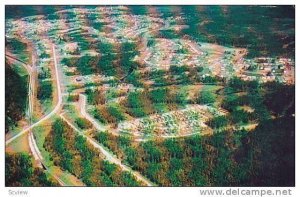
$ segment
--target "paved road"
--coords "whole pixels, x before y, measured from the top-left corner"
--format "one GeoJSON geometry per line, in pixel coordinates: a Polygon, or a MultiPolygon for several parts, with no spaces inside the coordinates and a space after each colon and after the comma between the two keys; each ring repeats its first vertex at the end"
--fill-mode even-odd
{"type": "Polygon", "coordinates": [[[80,110],[81,114],[88,120],[89,120],[98,131],[105,131],[105,127],[96,120],[88,113],[86,111],[86,106],[87,100],[86,95],[82,94],[79,95],[80,110]]]}
{"type": "MultiPolygon", "coordinates": [[[[58,177],[49,171],[49,168],[44,164],[44,160],[42,155],[38,147],[34,136],[32,130],[29,130],[29,136],[28,134],[29,141],[29,145],[32,153],[36,161],[38,161],[40,165],[40,167],[45,169],[54,179],[56,179],[61,186],[68,186],[67,184],[58,177]]],[[[35,84],[32,75],[30,75],[31,80],[30,83],[31,81],[29,88],[30,86],[29,97],[29,106],[30,106],[29,110],[31,110],[29,114],[30,116],[30,124],[32,124],[32,117],[31,117],[33,113],[33,103],[34,89],[35,91],[34,84],[35,84]]],[[[33,54],[32,59],[32,70],[34,71],[36,70],[35,59],[33,54]]],[[[55,51],[53,47],[53,52],[55,60],[55,51]]],[[[58,75],[57,76],[58,78],[58,75]]]]}
{"type": "MultiPolygon", "coordinates": [[[[81,132],[61,115],[62,118],[76,131],[81,135],[82,135],[87,138],[87,139],[93,146],[101,151],[109,161],[116,164],[120,166],[123,170],[131,172],[136,178],[144,183],[148,186],[153,186],[153,184],[139,173],[134,171],[126,165],[122,164],[120,160],[115,157],[115,156],[104,149],[104,147],[99,144],[93,139],[85,135],[81,132]]],[[[54,109],[52,111],[37,122],[28,127],[13,137],[9,139],[6,141],[6,145],[7,145],[14,141],[14,140],[28,132],[34,127],[40,124],[44,121],[51,117],[53,115],[58,112],[61,107],[62,103],[62,96],[58,71],[55,49],[54,44],[53,46],[53,52],[55,68],[57,86],[58,94],[58,102],[54,109]]],[[[29,139],[30,147],[32,151],[35,158],[41,161],[41,165],[47,170],[48,170],[46,166],[42,163],[43,158],[38,148],[33,135],[31,131],[29,134],[29,139]]],[[[85,110],[85,105],[84,103],[83,108],[81,107],[82,112],[87,116],[84,117],[89,117],[89,118],[96,128],[100,130],[103,130],[103,126],[102,128],[99,124],[96,124],[95,125],[95,121],[85,110]]],[[[65,185],[65,183],[55,175],[51,175],[62,185],[65,185]]],[[[82,94],[81,98],[86,104],[86,97],[82,94]]]]}
{"type": "MultiPolygon", "coordinates": [[[[29,75],[29,83],[28,88],[29,86],[28,95],[29,106],[28,109],[28,113],[30,121],[30,124],[32,124],[33,105],[33,101],[35,85],[34,80],[33,73],[36,69],[35,64],[34,54],[32,57],[32,66],[29,65],[10,54],[5,56],[8,58],[13,59],[21,63],[27,71],[29,75]]],[[[38,163],[39,167],[43,168],[47,171],[48,171],[51,176],[58,181],[58,183],[62,186],[67,186],[60,178],[50,172],[49,170],[43,162],[43,158],[41,152],[40,152],[35,139],[33,133],[31,129],[27,130],[29,131],[28,138],[29,146],[34,158],[38,163]]],[[[55,51],[52,52],[55,54],[55,51]]],[[[25,134],[26,132],[22,133],[25,134]]],[[[56,59],[55,62],[56,64],[56,59]]]]}
{"type": "MultiPolygon", "coordinates": [[[[27,70],[27,71],[29,75],[29,83],[28,88],[29,86],[28,95],[28,99],[29,105],[28,112],[30,126],[32,123],[33,108],[34,88],[34,78],[33,73],[35,70],[35,59],[33,54],[32,57],[32,65],[31,70],[27,70]]],[[[41,168],[43,167],[42,162],[42,156],[36,144],[36,142],[32,132],[32,130],[29,130],[28,140],[30,149],[32,153],[34,158],[38,163],[41,168]]]]}
{"type": "Polygon", "coordinates": [[[56,76],[57,87],[58,97],[58,101],[55,107],[51,112],[40,119],[40,120],[26,128],[14,136],[9,139],[6,140],[6,145],[10,144],[12,142],[18,138],[23,135],[36,126],[37,126],[43,122],[44,121],[48,119],[52,116],[58,112],[61,107],[62,103],[62,96],[59,76],[58,71],[57,60],[56,58],[55,47],[54,45],[52,46],[53,52],[54,61],[55,69],[55,73],[57,77],[56,76]]]}
{"type": "Polygon", "coordinates": [[[30,148],[36,160],[38,160],[40,164],[40,167],[45,169],[54,179],[58,181],[58,183],[62,186],[69,186],[66,183],[57,176],[50,172],[49,168],[43,163],[43,158],[39,150],[34,137],[32,132],[30,130],[29,135],[29,142],[30,148]]]}
{"type": "Polygon", "coordinates": [[[106,150],[105,149],[104,147],[95,140],[92,138],[86,135],[78,129],[69,121],[62,115],[64,114],[60,114],[60,117],[75,131],[80,135],[86,138],[89,143],[90,143],[96,148],[101,151],[101,153],[105,156],[107,160],[119,166],[122,170],[127,171],[133,174],[137,180],[141,181],[142,182],[148,186],[153,186],[154,184],[152,183],[144,177],[139,173],[133,170],[129,167],[123,164],[122,163],[121,161],[112,154],[106,150]]]}

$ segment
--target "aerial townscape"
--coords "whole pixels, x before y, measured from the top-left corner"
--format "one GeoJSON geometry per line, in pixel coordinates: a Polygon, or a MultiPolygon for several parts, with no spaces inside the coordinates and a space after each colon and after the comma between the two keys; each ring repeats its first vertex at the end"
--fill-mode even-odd
{"type": "Polygon", "coordinates": [[[5,18],[5,186],[114,186],[119,187],[160,186],[295,186],[295,6],[289,6],[143,6],[19,6],[6,5],[5,18]]]}

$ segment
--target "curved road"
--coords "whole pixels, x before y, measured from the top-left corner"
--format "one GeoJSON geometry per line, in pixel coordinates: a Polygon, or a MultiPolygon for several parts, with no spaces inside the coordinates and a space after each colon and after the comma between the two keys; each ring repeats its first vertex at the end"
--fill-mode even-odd
{"type": "MultiPolygon", "coordinates": [[[[57,113],[61,107],[62,103],[62,95],[58,70],[55,50],[55,46],[53,44],[53,52],[55,69],[57,86],[58,94],[58,100],[57,104],[53,110],[37,122],[28,127],[16,135],[7,140],[6,141],[6,145],[7,145],[26,133],[29,132],[29,137],[30,147],[33,153],[35,158],[40,160],[41,161],[43,159],[37,146],[33,135],[30,131],[31,129],[40,124],[44,121],[48,119],[53,115],[57,113]]],[[[127,166],[121,163],[122,162],[113,155],[107,151],[99,144],[96,141],[89,137],[83,134],[75,127],[61,115],[61,119],[62,118],[76,131],[81,135],[83,135],[93,146],[101,151],[109,161],[116,164],[121,167],[122,170],[128,171],[132,173],[136,178],[144,183],[148,186],[153,186],[153,183],[152,183],[141,175],[141,174],[133,170],[127,166]]],[[[65,185],[63,181],[54,175],[52,175],[61,185],[65,185]]],[[[42,167],[43,167],[47,170],[48,170],[46,166],[41,162],[42,167]]],[[[97,125],[97,128],[103,130],[103,127],[98,127],[97,125]]]]}
{"type": "Polygon", "coordinates": [[[93,145],[96,148],[105,156],[107,160],[119,166],[122,170],[127,171],[134,175],[136,179],[142,182],[148,186],[154,186],[154,184],[152,183],[140,174],[140,173],[133,170],[129,167],[123,164],[122,164],[121,160],[117,158],[112,154],[106,150],[105,149],[104,147],[95,140],[90,137],[86,135],[78,129],[61,114],[60,113],[60,117],[74,130],[80,135],[87,139],[87,141],[93,145]]]}
{"type": "MultiPolygon", "coordinates": [[[[56,179],[61,186],[67,186],[60,178],[50,172],[48,167],[45,167],[47,166],[43,164],[43,158],[36,143],[33,133],[31,130],[32,127],[29,127],[26,131],[22,133],[22,135],[26,133],[28,131],[29,133],[28,138],[29,146],[34,158],[38,163],[39,167],[43,168],[55,179],[56,179]]],[[[6,55],[6,57],[12,59],[21,63],[27,71],[29,75],[29,89],[28,94],[29,106],[28,111],[29,109],[29,113],[30,125],[32,120],[33,102],[32,104],[33,99],[32,99],[34,92],[34,86],[33,71],[35,70],[34,57],[33,55],[32,58],[32,67],[29,65],[10,54],[11,55],[6,55]]],[[[53,51],[55,60],[54,61],[56,65],[56,60],[54,48],[53,47],[53,51]]],[[[15,138],[10,138],[13,139],[17,139],[20,135],[16,135],[15,138]]],[[[12,142],[13,140],[9,141],[12,142]]]]}
{"type": "Polygon", "coordinates": [[[80,110],[81,114],[88,120],[89,120],[98,131],[105,131],[105,127],[101,124],[96,121],[88,112],[87,114],[86,107],[87,100],[86,95],[82,94],[79,95],[80,110]]]}
{"type": "Polygon", "coordinates": [[[35,123],[26,128],[25,129],[14,136],[6,140],[6,145],[10,144],[12,142],[18,138],[19,137],[23,135],[36,126],[37,126],[43,122],[44,121],[48,119],[56,113],[58,112],[61,107],[62,103],[62,95],[61,91],[60,82],[58,71],[56,55],[55,50],[55,46],[53,45],[52,47],[53,51],[54,61],[56,78],[57,86],[58,97],[58,101],[55,107],[50,113],[46,115],[38,121],[35,123]]]}

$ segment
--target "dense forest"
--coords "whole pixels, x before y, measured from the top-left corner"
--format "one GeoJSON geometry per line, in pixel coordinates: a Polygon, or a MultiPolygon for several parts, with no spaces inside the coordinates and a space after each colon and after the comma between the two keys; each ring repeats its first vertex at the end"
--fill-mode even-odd
{"type": "Polygon", "coordinates": [[[32,159],[28,154],[22,153],[18,153],[16,154],[6,154],[5,157],[5,185],[11,187],[19,187],[17,186],[26,187],[35,187],[48,186],[46,187],[53,186],[58,186],[58,183],[54,180],[46,175],[44,171],[39,168],[34,168],[32,164],[32,159]]]}
{"type": "Polygon", "coordinates": [[[60,119],[58,119],[53,123],[51,133],[47,137],[44,145],[47,151],[51,152],[51,157],[55,165],[59,166],[64,170],[66,170],[82,180],[87,186],[138,186],[143,185],[133,177],[130,173],[126,171],[122,171],[119,166],[104,160],[104,156],[95,148],[87,142],[86,138],[73,132],[76,132],[60,119]]]}
{"type": "Polygon", "coordinates": [[[22,77],[14,70],[10,67],[12,66],[5,62],[5,90],[6,88],[5,95],[5,122],[6,126],[5,128],[5,132],[8,132],[10,128],[16,125],[17,121],[18,121],[24,117],[27,104],[27,76],[22,76],[22,77]]]}
{"type": "MultiPolygon", "coordinates": [[[[263,55],[278,56],[294,56],[295,40],[293,32],[295,28],[294,18],[295,18],[295,6],[230,6],[199,6],[189,5],[180,7],[180,15],[183,16],[184,24],[188,25],[189,27],[185,29],[178,35],[175,33],[168,31],[161,32],[162,37],[172,38],[176,38],[179,36],[187,35],[192,39],[202,42],[218,43],[218,44],[227,46],[244,47],[249,49],[248,57],[255,57],[263,55]]],[[[166,18],[176,15],[173,11],[174,6],[156,6],[157,10],[162,14],[161,18],[166,18]]],[[[137,15],[145,15],[149,14],[147,7],[135,6],[130,6],[131,12],[137,15]]]]}
{"type": "MultiPolygon", "coordinates": [[[[264,55],[273,56],[294,56],[295,40],[293,32],[295,28],[294,17],[295,19],[295,8],[292,6],[273,6],[275,7],[262,6],[182,6],[182,11],[185,18],[185,22],[189,27],[182,32],[182,34],[186,34],[197,41],[216,43],[222,45],[248,48],[249,52],[247,57],[255,57],[264,55]]],[[[165,15],[166,18],[171,14],[167,6],[158,6],[158,10],[162,11],[165,15]]]]}
{"type": "Polygon", "coordinates": [[[133,141],[131,136],[115,136],[107,132],[102,132],[95,134],[95,139],[114,152],[118,157],[122,159],[134,169],[141,172],[152,181],[162,186],[290,186],[295,184],[295,127],[294,110],[295,99],[293,95],[294,87],[276,83],[272,83],[261,85],[249,83],[234,78],[226,87],[228,97],[223,100],[225,108],[232,111],[227,117],[222,116],[216,117],[209,123],[215,130],[214,135],[208,136],[197,136],[173,139],[163,139],[159,138],[145,142],[138,143],[133,141]],[[259,120],[259,125],[251,132],[241,129],[229,128],[225,126],[229,124],[239,125],[245,122],[251,121],[251,119],[259,120]],[[245,104],[249,105],[255,109],[255,114],[245,114],[246,112],[237,110],[237,107],[245,104]],[[235,93],[230,92],[234,86],[236,91],[244,91],[248,92],[247,96],[239,96],[235,93]]]}
{"type": "Polygon", "coordinates": [[[96,137],[97,140],[114,152],[134,169],[138,170],[152,181],[162,186],[290,186],[295,184],[294,135],[294,119],[290,117],[286,117],[273,120],[267,120],[261,123],[255,130],[250,133],[244,130],[219,132],[211,136],[197,136],[178,139],[169,139],[165,140],[159,139],[138,144],[131,141],[129,137],[117,137],[104,133],[99,133],[96,137]]]}

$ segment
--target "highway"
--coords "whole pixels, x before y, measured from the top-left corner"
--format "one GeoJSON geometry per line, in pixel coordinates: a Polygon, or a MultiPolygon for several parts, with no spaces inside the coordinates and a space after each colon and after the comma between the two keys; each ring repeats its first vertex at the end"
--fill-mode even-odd
{"type": "Polygon", "coordinates": [[[54,45],[52,46],[54,62],[55,67],[56,81],[57,85],[58,101],[55,107],[51,112],[44,116],[38,121],[29,126],[14,136],[6,140],[6,145],[10,144],[12,142],[32,129],[51,117],[59,111],[62,105],[62,96],[59,76],[58,71],[57,60],[56,58],[55,47],[54,45]]]}
{"type": "MultiPolygon", "coordinates": [[[[29,145],[35,159],[38,160],[41,165],[45,170],[49,171],[47,167],[43,163],[43,158],[38,148],[34,137],[31,129],[40,124],[44,121],[48,119],[55,114],[59,112],[62,104],[62,95],[59,76],[58,70],[57,61],[54,44],[52,47],[53,51],[53,55],[54,61],[58,96],[58,101],[55,107],[51,112],[35,123],[31,125],[10,139],[6,140],[6,146],[21,136],[29,132],[29,145]]],[[[103,155],[107,158],[107,160],[119,166],[123,170],[131,172],[136,179],[142,182],[148,186],[153,186],[153,184],[139,173],[133,170],[129,167],[121,163],[122,162],[112,154],[105,150],[105,148],[98,143],[93,139],[85,135],[80,131],[73,125],[61,114],[60,117],[69,125],[76,131],[81,135],[85,137],[88,141],[90,143],[96,148],[100,150],[103,155]]],[[[86,118],[93,123],[93,124],[98,130],[103,131],[104,127],[100,125],[85,111],[85,107],[86,99],[85,95],[80,95],[84,103],[81,107],[81,111],[86,118]]],[[[31,97],[33,92],[32,88],[33,84],[31,74],[33,69],[29,65],[30,70],[28,69],[30,77],[29,94],[29,98],[31,102],[32,101],[31,97]]],[[[66,185],[60,178],[56,176],[51,174],[59,183],[60,185],[64,186],[66,185]]],[[[32,112],[32,104],[30,101],[29,107],[30,113],[32,112]]],[[[20,62],[23,64],[24,66],[24,62],[20,62]]],[[[25,68],[27,68],[28,64],[25,68]]]]}
{"type": "MultiPolygon", "coordinates": [[[[29,76],[28,95],[28,103],[29,101],[28,113],[30,124],[31,126],[21,132],[23,134],[14,136],[10,142],[11,142],[27,132],[29,132],[28,137],[29,146],[34,158],[37,162],[39,166],[40,167],[46,170],[54,179],[58,181],[58,183],[62,186],[67,186],[60,178],[50,172],[48,167],[44,164],[42,155],[38,147],[32,131],[31,129],[33,128],[32,122],[33,106],[33,99],[34,95],[35,83],[33,73],[36,69],[35,64],[35,59],[33,54],[32,57],[32,66],[29,65],[10,54],[11,55],[6,55],[6,57],[12,59],[21,63],[27,71],[29,76]]],[[[55,67],[56,69],[57,67],[56,58],[55,54],[55,50],[53,46],[53,50],[55,67]]],[[[57,73],[57,69],[56,70],[56,75],[57,73]]],[[[10,143],[6,143],[6,145],[8,144],[10,143]]],[[[60,88],[57,89],[60,90],[60,88]]],[[[62,94],[57,94],[60,95],[62,94]]],[[[45,121],[45,116],[44,119],[45,121]]]]}

